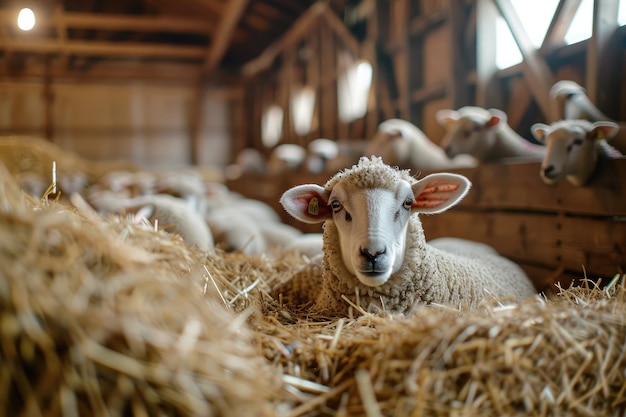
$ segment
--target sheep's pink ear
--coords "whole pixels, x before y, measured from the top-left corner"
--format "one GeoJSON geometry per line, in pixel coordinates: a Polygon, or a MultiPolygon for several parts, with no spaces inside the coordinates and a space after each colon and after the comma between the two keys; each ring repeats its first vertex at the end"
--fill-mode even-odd
{"type": "Polygon", "coordinates": [[[602,121],[593,123],[593,127],[588,136],[595,140],[599,140],[603,139],[608,141],[612,139],[617,134],[619,130],[619,126],[615,123],[606,121],[602,121]]]}
{"type": "Polygon", "coordinates": [[[415,198],[412,208],[413,212],[425,214],[436,214],[444,211],[457,204],[464,197],[471,187],[471,182],[465,177],[461,175],[448,173],[435,173],[427,176],[420,180],[412,186],[415,198]]]}
{"type": "Polygon", "coordinates": [[[292,188],[284,192],[280,199],[280,202],[286,211],[295,218],[305,223],[313,224],[322,222],[332,217],[332,211],[328,204],[329,193],[321,186],[314,184],[304,184],[292,188]]]}
{"type": "Polygon", "coordinates": [[[446,128],[452,128],[460,118],[458,111],[449,109],[443,109],[436,112],[436,119],[440,125],[446,128]]]}
{"type": "Polygon", "coordinates": [[[549,127],[548,125],[540,123],[536,123],[531,126],[531,132],[533,135],[539,142],[544,143],[546,138],[549,127]]]}

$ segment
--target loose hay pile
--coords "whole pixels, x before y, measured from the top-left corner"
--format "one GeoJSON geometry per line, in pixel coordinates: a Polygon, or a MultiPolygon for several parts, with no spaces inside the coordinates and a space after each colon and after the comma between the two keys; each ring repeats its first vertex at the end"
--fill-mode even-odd
{"type": "Polygon", "coordinates": [[[124,219],[102,219],[89,212],[79,212],[50,202],[29,203],[5,171],[0,171],[0,415],[90,416],[94,415],[127,416],[300,416],[450,416],[528,415],[575,416],[623,415],[626,411],[626,293],[624,280],[618,278],[606,288],[569,288],[550,300],[537,299],[510,306],[492,305],[471,314],[440,307],[423,307],[410,318],[362,314],[355,310],[355,318],[312,317],[267,296],[273,286],[306,261],[295,256],[278,260],[219,252],[204,254],[183,244],[177,237],[131,224],[124,219]]]}

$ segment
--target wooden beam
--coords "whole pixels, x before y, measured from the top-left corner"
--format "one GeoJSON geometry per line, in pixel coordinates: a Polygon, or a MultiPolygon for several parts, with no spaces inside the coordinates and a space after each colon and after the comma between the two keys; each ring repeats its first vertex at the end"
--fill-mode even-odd
{"type": "Polygon", "coordinates": [[[448,12],[448,25],[451,35],[452,44],[450,48],[450,58],[452,77],[449,84],[451,88],[448,92],[450,96],[452,108],[456,109],[471,104],[469,89],[468,85],[466,81],[467,75],[467,67],[464,55],[465,38],[468,28],[467,29],[466,2],[463,0],[451,0],[448,12]]]}
{"type": "Polygon", "coordinates": [[[428,101],[443,97],[445,96],[447,91],[446,84],[440,83],[442,84],[435,84],[423,87],[412,92],[411,95],[411,102],[418,104],[422,104],[428,101]]]}
{"type": "Polygon", "coordinates": [[[63,5],[62,3],[58,3],[55,8],[54,14],[54,18],[56,22],[56,30],[57,40],[60,45],[61,49],[61,59],[63,63],[63,67],[67,68],[68,66],[69,55],[67,52],[65,47],[67,42],[67,26],[65,22],[64,16],[63,5]]]}
{"type": "MultiPolygon", "coordinates": [[[[611,78],[612,66],[620,68],[619,73],[621,75],[622,61],[615,59],[616,52],[610,46],[612,38],[617,28],[617,18],[619,6],[619,0],[603,0],[594,2],[593,24],[592,35],[588,42],[586,70],[586,92],[590,99],[599,109],[608,109],[613,93],[619,90],[619,86],[614,85],[615,81],[622,76],[611,78]]],[[[618,74],[617,70],[614,74],[618,74]]]]}
{"type": "Polygon", "coordinates": [[[68,41],[63,45],[57,41],[52,40],[22,39],[18,40],[12,39],[5,39],[2,48],[7,48],[14,51],[32,52],[46,54],[57,53],[61,52],[71,54],[85,56],[98,56],[102,55],[132,57],[149,57],[175,59],[202,59],[206,54],[206,48],[200,47],[177,45],[127,43],[105,42],[77,41],[68,41]]]}
{"type": "MultiPolygon", "coordinates": [[[[59,15],[55,14],[49,19],[41,18],[37,23],[46,27],[55,26],[61,23],[70,28],[116,31],[163,32],[181,33],[202,34],[207,34],[212,32],[213,24],[204,20],[183,18],[165,17],[160,17],[130,16],[111,14],[100,14],[69,12],[66,11],[59,15]]],[[[0,10],[0,22],[5,25],[14,23],[15,19],[15,14],[5,10],[0,10]]]]}
{"type": "Polygon", "coordinates": [[[510,29],[514,39],[520,50],[524,60],[522,65],[524,76],[531,91],[536,101],[547,120],[553,120],[553,110],[550,102],[549,91],[554,82],[554,77],[550,69],[543,58],[532,44],[517,14],[514,9],[510,0],[493,0],[510,29]]]}
{"type": "Polygon", "coordinates": [[[319,17],[323,14],[325,9],[328,7],[327,3],[317,2],[304,13],[280,39],[265,49],[261,55],[244,65],[242,72],[246,76],[252,76],[270,67],[278,55],[284,50],[292,46],[296,43],[317,24],[319,17]]]}
{"type": "Polygon", "coordinates": [[[333,31],[338,38],[342,41],[344,46],[348,48],[354,55],[361,56],[361,47],[358,40],[354,36],[345,25],[330,8],[326,8],[322,15],[325,21],[333,31]]]}
{"type": "MultiPolygon", "coordinates": [[[[412,19],[409,24],[409,32],[411,36],[424,36],[428,32],[442,25],[445,21],[447,16],[445,12],[441,11],[438,11],[431,14],[425,15],[421,15],[412,19]]],[[[450,9],[453,10],[457,6],[456,4],[453,6],[451,5],[450,9]]],[[[461,3],[465,3],[462,0],[461,3]]],[[[461,4],[461,10],[463,8],[461,4]]]]}
{"type": "Polygon", "coordinates": [[[249,3],[249,0],[229,0],[227,8],[222,15],[205,61],[203,69],[206,72],[211,72],[219,65],[229,46],[236,28],[245,10],[249,3]]]}
{"type": "Polygon", "coordinates": [[[51,67],[51,57],[47,56],[44,64],[45,70],[43,80],[43,92],[42,92],[44,104],[44,137],[50,141],[53,141],[54,131],[53,105],[54,99],[54,94],[52,86],[53,82],[51,67]]]}
{"type": "Polygon", "coordinates": [[[583,0],[560,0],[554,15],[550,24],[543,42],[540,48],[542,52],[548,51],[564,43],[564,38],[582,1],[583,0]]]}

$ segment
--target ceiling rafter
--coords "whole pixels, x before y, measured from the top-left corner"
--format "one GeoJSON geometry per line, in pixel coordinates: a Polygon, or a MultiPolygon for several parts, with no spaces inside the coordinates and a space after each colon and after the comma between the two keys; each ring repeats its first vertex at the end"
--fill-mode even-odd
{"type": "Polygon", "coordinates": [[[245,11],[250,0],[230,0],[226,9],[221,17],[207,56],[203,66],[203,71],[206,73],[212,72],[221,62],[231,43],[235,30],[245,11]]]}
{"type": "MultiPolygon", "coordinates": [[[[198,34],[208,34],[212,32],[212,25],[206,21],[197,19],[166,17],[131,16],[125,15],[84,13],[63,11],[59,10],[48,19],[40,19],[39,24],[45,26],[57,26],[62,25],[68,28],[105,30],[116,31],[128,30],[144,32],[168,32],[198,34]]],[[[15,13],[0,10],[0,23],[7,25],[11,25],[15,20],[15,13]]]]}
{"type": "Polygon", "coordinates": [[[571,25],[575,15],[582,1],[583,0],[560,0],[554,15],[552,19],[543,42],[540,49],[542,51],[546,51],[561,44],[563,44],[565,36],[571,25]]]}
{"type": "Polygon", "coordinates": [[[544,115],[550,120],[553,119],[552,114],[553,110],[549,98],[549,93],[550,88],[554,82],[554,77],[548,65],[533,45],[520,20],[510,0],[493,0],[498,10],[506,22],[523,57],[522,67],[525,79],[536,101],[544,115]]]}

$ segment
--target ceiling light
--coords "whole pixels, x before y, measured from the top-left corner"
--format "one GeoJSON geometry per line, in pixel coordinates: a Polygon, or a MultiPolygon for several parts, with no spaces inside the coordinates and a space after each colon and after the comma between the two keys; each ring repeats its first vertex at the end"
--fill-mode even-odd
{"type": "Polygon", "coordinates": [[[32,29],[35,25],[35,14],[31,9],[27,8],[20,9],[17,19],[17,23],[19,28],[24,31],[28,31],[32,29]]]}

